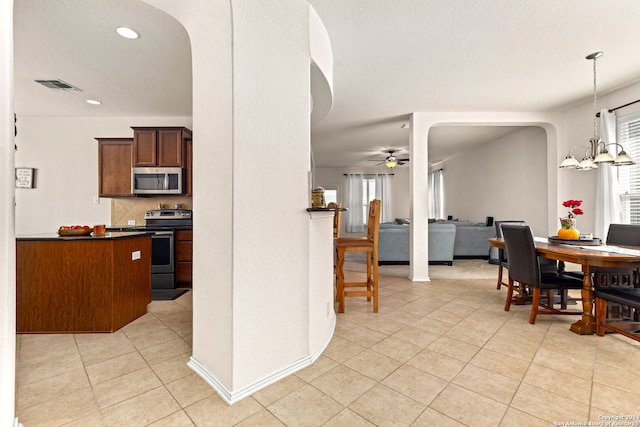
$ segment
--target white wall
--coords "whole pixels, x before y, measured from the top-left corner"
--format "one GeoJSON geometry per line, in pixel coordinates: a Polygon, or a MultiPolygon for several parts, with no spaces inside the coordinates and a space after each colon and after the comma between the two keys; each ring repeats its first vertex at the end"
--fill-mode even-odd
{"type": "Polygon", "coordinates": [[[20,116],[18,120],[18,134],[16,138],[18,149],[15,155],[16,167],[36,168],[36,178],[35,189],[16,189],[16,234],[54,233],[60,225],[92,225],[98,223],[111,224],[111,208],[110,199],[99,199],[99,205],[93,202],[98,196],[98,143],[95,137],[133,137],[131,126],[179,126],[192,127],[192,118],[176,117],[141,118],[137,117],[99,118],[91,117],[28,117],[20,116]]]}
{"type": "Polygon", "coordinates": [[[475,222],[485,222],[487,216],[492,216],[496,220],[525,219],[537,235],[547,235],[547,176],[546,155],[547,147],[545,130],[539,127],[523,127],[522,130],[464,152],[438,165],[444,169],[445,216],[450,215],[461,220],[469,220],[475,222]]]}

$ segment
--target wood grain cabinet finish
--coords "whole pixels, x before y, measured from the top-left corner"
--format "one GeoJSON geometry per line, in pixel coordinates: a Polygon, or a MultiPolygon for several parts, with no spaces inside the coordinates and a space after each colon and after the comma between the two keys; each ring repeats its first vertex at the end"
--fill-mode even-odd
{"type": "Polygon", "coordinates": [[[95,138],[98,142],[99,197],[114,197],[133,196],[131,186],[132,150],[133,138],[95,138]]]}
{"type": "Polygon", "coordinates": [[[16,245],[16,304],[18,333],[58,333],[113,332],[146,313],[151,297],[151,238],[147,235],[143,236],[101,240],[81,239],[17,240],[16,245]],[[132,255],[139,252],[140,258],[135,260],[132,255]]]}
{"type": "Polygon", "coordinates": [[[192,256],[193,252],[192,239],[193,232],[190,230],[176,230],[175,237],[176,235],[176,269],[175,278],[178,287],[192,287],[192,256]]]}
{"type": "Polygon", "coordinates": [[[131,127],[134,131],[133,152],[133,164],[137,167],[186,167],[186,141],[191,139],[191,131],[183,127],[131,127]]]}
{"type": "Polygon", "coordinates": [[[193,157],[192,140],[188,139],[186,142],[186,193],[189,197],[193,194],[192,190],[193,176],[192,172],[193,170],[193,157]]]}

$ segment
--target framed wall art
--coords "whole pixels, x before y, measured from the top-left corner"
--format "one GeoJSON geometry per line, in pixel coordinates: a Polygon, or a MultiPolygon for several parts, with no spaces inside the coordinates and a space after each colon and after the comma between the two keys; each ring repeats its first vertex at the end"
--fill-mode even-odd
{"type": "Polygon", "coordinates": [[[33,188],[34,180],[34,168],[15,168],[15,188],[33,188]]]}

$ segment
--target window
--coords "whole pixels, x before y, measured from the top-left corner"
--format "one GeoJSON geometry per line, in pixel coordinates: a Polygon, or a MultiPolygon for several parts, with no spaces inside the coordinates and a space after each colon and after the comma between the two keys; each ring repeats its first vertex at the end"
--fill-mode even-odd
{"type": "MultiPolygon", "coordinates": [[[[640,224],[640,164],[636,164],[631,166],[618,167],[618,174],[620,195],[622,214],[624,223],[635,224],[640,224]]],[[[617,118],[617,142],[622,145],[629,156],[636,161],[640,161],[640,112],[638,112],[622,116],[617,118]]]]}
{"type": "Polygon", "coordinates": [[[324,196],[325,194],[325,200],[326,204],[332,203],[330,202],[338,203],[338,192],[337,187],[324,187],[325,191],[324,196]]]}
{"type": "Polygon", "coordinates": [[[368,220],[369,210],[369,204],[371,200],[375,199],[376,191],[376,185],[375,178],[363,178],[363,207],[364,205],[363,214],[363,224],[366,224],[368,220]]]}

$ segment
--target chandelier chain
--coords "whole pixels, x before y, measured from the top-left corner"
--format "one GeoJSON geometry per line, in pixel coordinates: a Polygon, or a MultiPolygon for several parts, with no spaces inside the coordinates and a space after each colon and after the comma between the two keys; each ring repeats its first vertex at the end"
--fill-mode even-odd
{"type": "Polygon", "coordinates": [[[597,97],[596,74],[596,57],[594,57],[593,60],[593,104],[594,116],[593,114],[594,120],[594,139],[598,139],[597,132],[597,122],[598,122],[596,114],[597,114],[597,97]]]}

